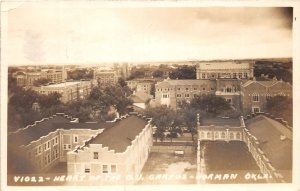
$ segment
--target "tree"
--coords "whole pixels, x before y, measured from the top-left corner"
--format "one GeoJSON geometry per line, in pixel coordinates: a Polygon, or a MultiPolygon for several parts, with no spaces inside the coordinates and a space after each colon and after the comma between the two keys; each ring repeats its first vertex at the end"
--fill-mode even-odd
{"type": "Polygon", "coordinates": [[[51,82],[51,80],[47,78],[40,78],[36,80],[33,82],[34,87],[35,86],[39,86],[49,84],[47,83],[51,82]]]}
{"type": "Polygon", "coordinates": [[[157,127],[155,134],[156,142],[157,142],[158,137],[162,142],[164,138],[164,133],[168,127],[171,127],[174,122],[176,115],[174,110],[164,105],[163,106],[152,108],[147,108],[144,114],[152,118],[152,122],[151,120],[152,125],[157,127]]]}
{"type": "Polygon", "coordinates": [[[191,100],[191,107],[195,109],[203,112],[210,115],[215,116],[231,109],[230,104],[225,99],[225,98],[211,94],[209,95],[203,95],[197,96],[191,100]]]}
{"type": "Polygon", "coordinates": [[[293,110],[293,100],[290,98],[286,96],[276,96],[269,98],[267,101],[266,108],[267,112],[271,113],[272,114],[277,117],[281,117],[288,121],[289,124],[292,124],[293,110]]]}
{"type": "Polygon", "coordinates": [[[155,78],[159,78],[163,76],[164,72],[160,70],[155,70],[152,74],[153,77],[155,78]]]}
{"type": "Polygon", "coordinates": [[[179,104],[179,112],[181,113],[183,122],[188,129],[192,136],[192,140],[194,141],[194,135],[198,134],[197,133],[197,113],[200,111],[196,108],[195,108],[190,104],[184,101],[180,103],[179,104]]]}
{"type": "Polygon", "coordinates": [[[189,66],[185,65],[183,66],[178,68],[170,73],[169,76],[172,79],[196,79],[196,66],[189,66]]]}

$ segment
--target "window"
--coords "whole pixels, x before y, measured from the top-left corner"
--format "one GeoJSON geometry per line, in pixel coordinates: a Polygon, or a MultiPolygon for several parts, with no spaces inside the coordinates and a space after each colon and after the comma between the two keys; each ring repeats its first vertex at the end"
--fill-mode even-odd
{"type": "Polygon", "coordinates": [[[55,144],[58,144],[58,137],[55,137],[55,144]]]}
{"type": "Polygon", "coordinates": [[[253,107],[252,110],[254,113],[260,112],[260,108],[258,107],[253,107]]]}
{"type": "Polygon", "coordinates": [[[271,95],[269,94],[266,95],[266,100],[269,100],[271,97],[271,95]]]}
{"type": "Polygon", "coordinates": [[[185,96],[187,99],[190,95],[189,94],[185,94],[185,96]]]}
{"type": "Polygon", "coordinates": [[[85,171],[83,172],[87,173],[90,173],[90,168],[85,167],[85,171]]]}
{"type": "Polygon", "coordinates": [[[38,149],[38,150],[39,155],[42,151],[42,146],[39,146],[38,149]]]}
{"type": "Polygon", "coordinates": [[[197,91],[197,88],[194,88],[195,91],[197,91]]]}
{"type": "Polygon", "coordinates": [[[211,133],[209,132],[207,132],[207,138],[211,138],[211,133]]]}
{"type": "Polygon", "coordinates": [[[181,94],[177,94],[177,97],[181,97],[181,94]]]}
{"type": "Polygon", "coordinates": [[[38,155],[38,148],[36,148],[35,151],[35,155],[38,155]]]}
{"type": "Polygon", "coordinates": [[[233,73],[233,78],[236,78],[236,73],[233,73]]]}
{"type": "Polygon", "coordinates": [[[219,133],[217,132],[215,132],[215,138],[218,139],[219,137],[219,133]]]}
{"type": "Polygon", "coordinates": [[[69,144],[64,144],[63,147],[64,150],[70,150],[71,149],[71,145],[69,144]]]}
{"type": "Polygon", "coordinates": [[[49,164],[51,162],[50,155],[49,153],[47,156],[47,160],[49,164]]]}
{"type": "Polygon", "coordinates": [[[252,97],[252,99],[254,102],[258,102],[259,100],[259,95],[257,94],[253,94],[252,97]]]}
{"type": "Polygon", "coordinates": [[[94,152],[93,155],[94,160],[95,159],[99,159],[98,152],[94,152]]]}
{"type": "Polygon", "coordinates": [[[226,100],[228,103],[232,103],[232,99],[230,98],[226,98],[226,100]]]}
{"type": "Polygon", "coordinates": [[[44,144],[44,150],[48,149],[47,148],[47,144],[45,142],[44,144]]]}
{"type": "Polygon", "coordinates": [[[102,173],[108,173],[108,165],[102,165],[102,173]]]}
{"type": "Polygon", "coordinates": [[[112,173],[116,173],[116,165],[111,165],[111,171],[112,173]]]}
{"type": "Polygon", "coordinates": [[[248,74],[246,73],[244,73],[244,78],[247,78],[248,76],[248,74]]]}
{"type": "Polygon", "coordinates": [[[162,98],[168,98],[170,96],[167,94],[162,94],[162,98]]]}
{"type": "Polygon", "coordinates": [[[201,132],[200,135],[201,138],[204,138],[204,132],[201,132]]]}
{"type": "Polygon", "coordinates": [[[203,75],[202,73],[202,78],[205,79],[206,77],[205,72],[203,75]]]}
{"type": "Polygon", "coordinates": [[[180,91],[182,89],[179,88],[176,90],[180,91]]]}
{"type": "Polygon", "coordinates": [[[51,148],[50,147],[50,141],[48,141],[47,144],[47,149],[51,148]]]}
{"type": "Polygon", "coordinates": [[[234,134],[232,133],[230,133],[229,136],[231,140],[234,139],[234,134]]]}
{"type": "Polygon", "coordinates": [[[74,135],[74,141],[73,139],[74,143],[78,143],[78,135],[74,135]]]}
{"type": "Polygon", "coordinates": [[[238,74],[239,78],[242,78],[242,73],[240,73],[238,74]]]}
{"type": "Polygon", "coordinates": [[[240,140],[241,135],[239,134],[241,133],[237,133],[236,135],[236,139],[239,140],[240,140]]]}
{"type": "Polygon", "coordinates": [[[224,139],[225,137],[225,132],[222,132],[221,134],[221,138],[224,139]]]}
{"type": "Polygon", "coordinates": [[[205,89],[207,88],[203,87],[203,91],[207,90],[205,89]]]}
{"type": "Polygon", "coordinates": [[[186,88],[186,91],[190,90],[188,89],[190,88],[186,88]]]}

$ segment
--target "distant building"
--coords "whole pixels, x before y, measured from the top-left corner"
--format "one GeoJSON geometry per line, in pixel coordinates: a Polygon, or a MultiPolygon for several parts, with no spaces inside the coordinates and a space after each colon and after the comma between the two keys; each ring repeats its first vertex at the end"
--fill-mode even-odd
{"type": "MultiPolygon", "coordinates": [[[[133,183],[136,181],[124,178],[130,176],[135,178],[139,176],[148,158],[152,144],[152,126],[144,120],[136,116],[132,116],[122,120],[114,126],[110,128],[106,128],[102,133],[100,133],[89,140],[83,145],[73,151],[68,153],[68,175],[73,175],[99,176],[105,177],[107,175],[121,176],[121,180],[116,183],[124,181],[127,183],[133,183]]],[[[105,178],[97,180],[100,184],[110,184],[105,178]]]]}
{"type": "Polygon", "coordinates": [[[198,134],[197,173],[203,173],[203,169],[205,168],[203,161],[200,154],[200,141],[239,141],[244,142],[257,164],[261,173],[265,176],[267,175],[266,181],[272,183],[278,183],[291,182],[292,178],[292,132],[280,123],[272,119],[262,115],[258,115],[251,119],[245,119],[241,116],[240,119],[225,119],[221,118],[207,119],[198,119],[198,134]]]}
{"type": "Polygon", "coordinates": [[[174,80],[166,79],[165,81],[159,82],[155,85],[155,100],[156,106],[165,105],[169,106],[176,109],[179,102],[183,101],[184,100],[189,102],[190,101],[197,95],[208,94],[214,94],[216,90],[216,83],[215,81],[207,80],[174,80]]]}
{"type": "Polygon", "coordinates": [[[254,63],[250,62],[230,61],[226,61],[228,62],[201,62],[197,64],[196,69],[196,79],[219,79],[223,78],[238,79],[248,79],[253,78],[254,73],[253,72],[253,67],[254,63]]]}
{"type": "Polygon", "coordinates": [[[33,173],[40,173],[45,172],[52,168],[60,162],[67,162],[68,175],[102,175],[109,174],[132,175],[132,176],[139,175],[148,157],[152,143],[152,128],[148,122],[142,118],[135,116],[130,116],[124,117],[115,122],[99,123],[80,123],[77,118],[73,118],[67,115],[59,113],[48,118],[45,118],[15,132],[8,133],[8,174],[33,173]]]}
{"type": "Polygon", "coordinates": [[[48,85],[44,85],[39,87],[33,87],[32,89],[37,92],[41,94],[48,95],[55,92],[62,94],[61,101],[64,103],[75,101],[82,99],[86,99],[89,95],[92,89],[93,85],[92,81],[69,81],[71,82],[66,82],[55,84],[48,85]]]}
{"type": "Polygon", "coordinates": [[[274,79],[270,81],[260,81],[250,80],[241,84],[241,98],[243,109],[244,114],[250,113],[254,113],[261,112],[265,111],[266,107],[267,100],[270,98],[278,95],[283,96],[292,97],[292,85],[286,82],[280,81],[274,79]]]}
{"type": "Polygon", "coordinates": [[[105,86],[114,85],[118,83],[118,77],[119,79],[118,72],[114,70],[95,70],[94,73],[94,80],[96,80],[101,86],[105,86]]]}
{"type": "Polygon", "coordinates": [[[169,106],[177,110],[178,103],[184,100],[188,102],[192,100],[196,95],[214,94],[215,95],[220,96],[227,100],[231,105],[234,108],[238,111],[242,111],[244,115],[260,112],[264,112],[266,108],[266,103],[268,98],[278,95],[292,97],[292,87],[288,82],[279,81],[275,79],[271,81],[261,81],[241,79],[216,79],[180,80],[173,80],[167,79],[162,82],[158,82],[155,86],[155,100],[156,106],[165,105],[169,106]]]}
{"type": "Polygon", "coordinates": [[[67,162],[67,152],[76,148],[76,146],[84,144],[84,141],[96,134],[102,132],[104,127],[110,124],[104,124],[74,123],[75,119],[67,115],[62,114],[58,114],[47,118],[43,118],[42,120],[38,121],[31,125],[12,133],[8,133],[8,161],[11,162],[10,166],[11,170],[8,170],[8,173],[13,172],[19,173],[25,171],[28,173],[41,172],[45,172],[54,166],[59,162],[67,162]]]}
{"type": "Polygon", "coordinates": [[[127,85],[132,91],[141,92],[145,93],[150,95],[151,93],[152,86],[154,89],[154,84],[157,82],[153,79],[135,79],[133,80],[127,80],[126,83],[127,85]]]}
{"type": "Polygon", "coordinates": [[[20,72],[20,71],[15,73],[14,76],[16,79],[17,85],[23,87],[30,87],[34,86],[34,82],[39,79],[44,78],[49,79],[51,83],[58,83],[64,81],[65,78],[66,80],[65,74],[66,76],[66,71],[63,70],[65,69],[59,70],[51,69],[48,69],[39,71],[31,72],[20,72]]]}
{"type": "Polygon", "coordinates": [[[141,91],[137,92],[135,92],[131,95],[129,97],[133,102],[133,107],[134,111],[140,112],[141,111],[145,109],[146,109],[147,106],[151,104],[153,98],[154,97],[149,94],[147,94],[141,91]]]}

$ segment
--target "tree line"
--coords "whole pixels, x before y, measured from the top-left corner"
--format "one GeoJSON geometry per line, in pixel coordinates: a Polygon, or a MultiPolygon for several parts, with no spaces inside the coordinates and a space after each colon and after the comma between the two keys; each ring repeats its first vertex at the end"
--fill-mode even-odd
{"type": "Polygon", "coordinates": [[[48,95],[40,94],[30,89],[26,89],[16,86],[15,79],[11,78],[9,82],[8,109],[8,125],[9,131],[13,131],[19,128],[22,128],[30,124],[34,123],[34,121],[39,120],[44,117],[48,117],[56,113],[61,112],[65,113],[77,118],[82,122],[91,121],[103,121],[115,119],[117,111],[121,115],[122,115],[128,112],[133,101],[127,97],[128,87],[117,84],[118,85],[104,87],[98,86],[93,87],[87,99],[66,103],[62,103],[60,99],[62,94],[56,93],[52,93],[48,95]],[[32,106],[36,101],[39,106],[39,110],[35,110],[32,106]]]}

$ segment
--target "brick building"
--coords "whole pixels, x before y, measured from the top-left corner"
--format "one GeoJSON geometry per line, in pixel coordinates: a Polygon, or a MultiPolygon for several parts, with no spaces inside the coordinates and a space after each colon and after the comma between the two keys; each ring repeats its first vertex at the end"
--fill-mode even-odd
{"type": "Polygon", "coordinates": [[[50,69],[38,71],[39,72],[20,72],[20,71],[15,73],[14,76],[16,79],[17,85],[23,87],[31,87],[33,86],[35,81],[39,79],[44,78],[49,79],[51,83],[58,83],[63,81],[66,80],[66,72],[63,67],[61,70],[50,69]]]}
{"type": "Polygon", "coordinates": [[[101,124],[79,123],[70,116],[62,114],[59,114],[37,121],[33,124],[26,127],[15,132],[8,134],[8,173],[13,172],[20,172],[24,171],[28,173],[41,172],[47,171],[58,163],[67,161],[66,155],[68,151],[75,149],[76,146],[81,145],[89,138],[94,135],[103,131],[106,126],[111,126],[111,124],[101,124]]]}
{"type": "Polygon", "coordinates": [[[178,103],[182,101],[182,100],[189,101],[195,97],[195,95],[210,94],[214,94],[218,96],[221,96],[227,100],[236,111],[242,111],[244,115],[246,115],[255,112],[261,112],[265,111],[267,99],[273,96],[279,95],[292,97],[292,87],[289,83],[281,81],[274,79],[271,81],[261,81],[242,79],[215,79],[181,80],[173,80],[167,79],[162,82],[158,82],[155,86],[155,106],[165,105],[169,106],[177,110],[178,103]]]}
{"type": "Polygon", "coordinates": [[[261,112],[265,110],[267,101],[269,98],[278,95],[292,97],[292,85],[286,82],[280,81],[274,79],[271,81],[260,81],[250,80],[246,82],[241,84],[241,99],[243,108],[243,112],[246,114],[254,112],[261,112]]]}
{"type": "Polygon", "coordinates": [[[126,83],[129,88],[134,91],[138,92],[142,92],[150,95],[151,94],[151,90],[154,85],[156,82],[154,79],[135,79],[133,80],[127,80],[126,83]]]}
{"type": "Polygon", "coordinates": [[[174,80],[166,79],[165,81],[159,82],[155,85],[155,100],[156,106],[165,105],[169,106],[173,108],[177,108],[178,102],[185,100],[185,101],[189,101],[197,95],[206,94],[214,94],[216,90],[216,82],[211,80],[174,80]]]}
{"type": "MultiPolygon", "coordinates": [[[[17,131],[8,134],[8,174],[31,173],[42,173],[49,170],[61,162],[65,162],[68,170],[68,175],[98,175],[111,174],[130,175],[135,176],[139,175],[148,157],[152,143],[152,128],[149,122],[142,118],[137,116],[127,116],[113,122],[99,123],[79,123],[78,119],[62,114],[57,114],[47,118],[45,118],[17,131]]],[[[97,182],[102,184],[101,179],[97,182]]]]}
{"type": "Polygon", "coordinates": [[[66,82],[48,85],[44,85],[39,87],[32,87],[33,90],[41,94],[48,95],[55,92],[62,94],[61,101],[64,103],[75,101],[82,99],[86,99],[89,95],[91,91],[93,86],[93,82],[91,81],[69,81],[71,82],[66,82]]]}
{"type": "MultiPolygon", "coordinates": [[[[144,165],[147,160],[152,144],[152,126],[144,120],[136,116],[132,116],[122,120],[122,121],[111,128],[107,128],[103,132],[92,138],[79,148],[68,153],[68,175],[73,175],[102,176],[111,175],[120,176],[122,181],[127,176],[135,177],[139,176],[144,165]]],[[[107,180],[104,178],[97,180],[100,184],[108,184],[107,180]]],[[[124,180],[128,183],[133,183],[136,181],[124,180]]]]}
{"type": "Polygon", "coordinates": [[[101,86],[105,86],[114,85],[118,83],[118,77],[119,79],[118,72],[115,70],[95,70],[94,73],[94,80],[96,80],[101,86]]]}
{"type": "Polygon", "coordinates": [[[222,78],[241,79],[246,79],[253,78],[253,67],[254,63],[253,62],[229,61],[221,62],[201,62],[197,64],[196,69],[196,79],[218,79],[222,78]]]}

